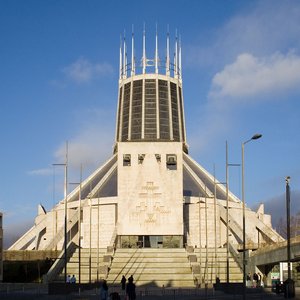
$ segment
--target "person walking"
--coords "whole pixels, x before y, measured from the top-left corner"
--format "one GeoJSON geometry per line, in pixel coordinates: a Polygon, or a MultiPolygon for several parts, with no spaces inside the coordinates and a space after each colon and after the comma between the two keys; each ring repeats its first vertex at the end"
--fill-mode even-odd
{"type": "Polygon", "coordinates": [[[130,278],[129,276],[128,282],[126,287],[126,291],[127,299],[130,300],[135,300],[136,298],[135,287],[136,287],[134,283],[133,282],[133,276],[131,276],[130,278]]]}
{"type": "Polygon", "coordinates": [[[66,280],[66,283],[70,283],[71,281],[71,277],[68,273],[66,280]]]}
{"type": "Polygon", "coordinates": [[[108,286],[106,280],[103,280],[102,285],[100,289],[100,299],[103,300],[108,300],[108,286]]]}
{"type": "Polygon", "coordinates": [[[74,274],[73,274],[70,280],[70,283],[76,283],[76,278],[74,274]]]}
{"type": "Polygon", "coordinates": [[[126,284],[126,278],[123,274],[121,281],[122,290],[125,290],[126,284]]]}

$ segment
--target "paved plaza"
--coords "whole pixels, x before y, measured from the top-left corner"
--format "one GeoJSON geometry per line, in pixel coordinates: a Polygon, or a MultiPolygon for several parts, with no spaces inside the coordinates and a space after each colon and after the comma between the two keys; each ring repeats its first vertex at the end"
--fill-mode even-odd
{"type": "MultiPolygon", "coordinates": [[[[214,300],[231,299],[238,300],[243,299],[243,296],[239,294],[226,294],[220,291],[215,291],[212,289],[193,289],[189,290],[179,289],[154,289],[152,290],[137,290],[137,299],[146,300],[162,299],[167,300],[188,300],[209,299],[214,300]]],[[[41,290],[36,289],[12,291],[6,291],[2,289],[0,293],[0,300],[24,300],[28,299],[33,300],[39,299],[48,300],[69,300],[73,299],[80,300],[87,300],[100,299],[99,290],[95,289],[86,291],[80,293],[74,293],[66,295],[48,295],[46,290],[40,289],[41,290]]],[[[278,300],[285,299],[283,294],[276,294],[271,292],[270,288],[266,288],[266,289],[254,291],[252,290],[247,292],[246,299],[257,300],[271,299],[278,300]]],[[[296,287],[296,297],[292,299],[300,300],[300,287],[296,287]]],[[[125,294],[120,293],[122,300],[125,299],[125,294]]]]}

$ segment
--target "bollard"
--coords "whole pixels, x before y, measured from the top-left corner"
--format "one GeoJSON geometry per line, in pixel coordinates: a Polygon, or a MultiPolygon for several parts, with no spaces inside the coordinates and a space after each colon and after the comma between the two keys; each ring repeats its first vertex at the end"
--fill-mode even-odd
{"type": "Polygon", "coordinates": [[[294,298],[295,296],[295,285],[293,280],[291,279],[287,279],[284,283],[284,297],[287,298],[294,298]]]}

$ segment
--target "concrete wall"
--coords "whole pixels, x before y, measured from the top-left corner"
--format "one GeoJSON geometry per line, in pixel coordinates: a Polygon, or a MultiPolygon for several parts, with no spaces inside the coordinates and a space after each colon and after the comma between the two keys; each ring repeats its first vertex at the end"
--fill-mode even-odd
{"type": "Polygon", "coordinates": [[[182,192],[183,188],[182,153],[182,143],[152,142],[142,143],[135,142],[133,143],[118,143],[118,235],[183,235],[183,199],[182,192]],[[166,164],[167,155],[174,154],[177,159],[177,163],[176,170],[169,170],[166,164]],[[130,165],[124,166],[123,159],[128,153],[131,157],[130,165]],[[143,161],[139,162],[138,155],[144,155],[143,161]]]}
{"type": "Polygon", "coordinates": [[[220,234],[222,231],[222,226],[224,226],[220,221],[220,217],[218,208],[216,206],[216,215],[215,213],[214,200],[207,198],[207,205],[205,205],[205,198],[190,197],[192,203],[184,205],[184,217],[186,228],[187,233],[189,237],[189,244],[197,248],[202,247],[215,247],[215,238],[217,243],[217,247],[221,246],[220,234]],[[199,205],[199,201],[201,202],[199,205]]]}
{"type": "Polygon", "coordinates": [[[116,220],[116,205],[112,203],[113,204],[101,204],[101,200],[95,199],[91,200],[92,205],[87,205],[83,207],[83,221],[81,227],[81,231],[82,237],[81,246],[84,248],[90,248],[90,244],[92,248],[97,248],[97,243],[101,249],[102,248],[107,247],[110,243],[115,228],[116,220]],[[91,240],[89,239],[91,235],[91,240]]]}
{"type": "MultiPolygon", "coordinates": [[[[216,241],[217,247],[224,247],[227,241],[226,210],[226,201],[217,199],[216,208],[215,210],[214,199],[210,198],[188,197],[184,206],[184,213],[185,227],[188,237],[188,243],[193,246],[202,247],[214,247],[216,241]],[[205,205],[205,201],[207,201],[207,205],[205,205]]],[[[265,244],[270,243],[269,239],[271,236],[276,243],[277,236],[271,226],[271,219],[269,215],[265,215],[261,210],[259,213],[246,208],[245,214],[246,222],[246,248],[252,249],[256,249],[265,244]]],[[[229,234],[228,238],[230,243],[238,248],[242,248],[243,213],[242,215],[242,203],[237,203],[230,201],[229,204],[229,214],[228,218],[229,222],[229,234]]]]}

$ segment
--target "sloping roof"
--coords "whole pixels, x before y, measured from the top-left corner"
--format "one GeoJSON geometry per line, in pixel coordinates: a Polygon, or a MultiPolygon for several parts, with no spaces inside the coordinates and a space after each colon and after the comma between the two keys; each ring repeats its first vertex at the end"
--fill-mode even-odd
{"type": "MultiPolygon", "coordinates": [[[[216,199],[226,200],[226,185],[222,184],[187,154],[183,153],[183,196],[208,197],[211,195],[214,195],[214,191],[216,187],[216,199]]],[[[229,191],[229,201],[240,202],[240,200],[234,194],[229,191]]]]}
{"type": "MultiPolygon", "coordinates": [[[[222,184],[216,179],[199,164],[188,155],[183,152],[183,196],[208,197],[214,194],[215,186],[216,184],[216,199],[226,200],[226,185],[222,184]]],[[[116,197],[118,186],[117,154],[114,154],[105,164],[101,166],[82,183],[81,192],[81,199],[90,198],[116,197]]],[[[78,187],[68,195],[68,202],[79,200],[79,187],[78,187]]],[[[229,201],[240,202],[240,200],[229,191],[229,201]]]]}

